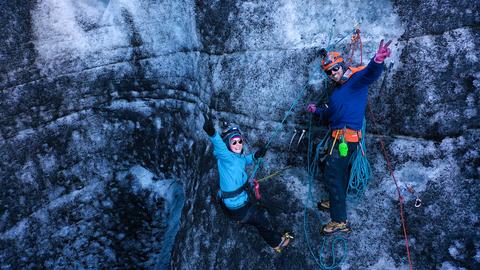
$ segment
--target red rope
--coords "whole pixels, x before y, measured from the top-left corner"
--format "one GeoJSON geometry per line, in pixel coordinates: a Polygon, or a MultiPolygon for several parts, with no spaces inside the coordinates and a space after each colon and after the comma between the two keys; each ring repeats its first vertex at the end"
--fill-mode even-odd
{"type": "Polygon", "coordinates": [[[357,28],[351,38],[351,40],[347,62],[350,64],[353,62],[355,51],[359,46],[360,48],[360,65],[363,65],[363,44],[361,40],[360,31],[360,30],[361,29],[357,28]]]}
{"type": "MultiPolygon", "coordinates": [[[[387,166],[391,176],[393,179],[396,186],[397,192],[399,198],[400,214],[403,231],[404,236],[405,240],[405,243],[410,270],[413,269],[411,260],[411,256],[409,246],[407,229],[406,222],[404,215],[403,207],[404,199],[401,195],[400,189],[397,181],[394,175],[393,171],[383,140],[380,139],[381,148],[385,159],[387,163],[387,166]]],[[[350,50],[349,55],[348,62],[352,63],[356,48],[360,45],[360,65],[364,64],[363,63],[363,45],[360,34],[360,30],[358,27],[355,31],[351,38],[350,50]]],[[[376,130],[379,130],[373,113],[371,109],[370,103],[368,103],[369,112],[374,124],[376,130]]]]}
{"type": "MultiPolygon", "coordinates": [[[[400,214],[403,230],[404,237],[405,239],[405,243],[407,254],[410,270],[412,270],[412,265],[409,246],[407,229],[406,225],[406,221],[404,217],[403,204],[404,200],[402,196],[401,197],[400,189],[398,185],[397,181],[394,175],[392,167],[387,154],[383,140],[380,139],[380,142],[383,154],[386,161],[389,172],[395,183],[399,200],[400,210],[400,214]]],[[[377,131],[379,130],[376,123],[376,120],[373,113],[371,109],[370,103],[368,103],[369,112],[374,124],[375,128],[377,131]]]]}

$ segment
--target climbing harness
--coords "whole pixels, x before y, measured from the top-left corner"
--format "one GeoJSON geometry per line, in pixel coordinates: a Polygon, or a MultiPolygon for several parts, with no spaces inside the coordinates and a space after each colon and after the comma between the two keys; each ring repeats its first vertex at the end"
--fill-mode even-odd
{"type": "Polygon", "coordinates": [[[339,153],[341,157],[346,157],[348,154],[348,146],[345,139],[347,135],[346,134],[346,127],[344,127],[342,137],[342,141],[339,145],[339,153]]]}
{"type": "MultiPolygon", "coordinates": [[[[323,237],[323,240],[318,258],[314,251],[310,240],[309,233],[310,229],[308,225],[308,204],[313,202],[312,183],[318,169],[318,161],[326,158],[328,151],[328,145],[330,138],[330,130],[321,141],[317,144],[313,160],[311,159],[313,148],[313,141],[311,137],[311,130],[312,116],[309,114],[309,123],[307,163],[308,179],[308,198],[304,205],[304,233],[309,251],[316,264],[322,269],[327,270],[332,270],[337,268],[345,261],[348,250],[347,240],[340,236],[335,236],[331,242],[331,260],[330,264],[325,263],[322,257],[324,253],[327,243],[327,239],[332,237],[323,237]],[[343,254],[339,257],[336,256],[336,246],[340,246],[343,254]]],[[[337,41],[333,46],[334,47],[351,33],[349,33],[337,41]]],[[[333,26],[330,31],[328,44],[331,44],[333,26]]],[[[338,133],[337,136],[333,136],[334,140],[332,148],[329,153],[331,153],[338,137],[338,133]]],[[[326,80],[324,80],[323,88],[327,86],[326,80]]],[[[328,45],[327,50],[332,46],[328,45]]],[[[320,219],[316,211],[317,218],[320,219]]],[[[327,77],[324,73],[324,79],[327,77]]],[[[333,25],[335,27],[335,19],[333,25]]],[[[357,28],[358,24],[354,26],[357,28]]]]}
{"type": "MultiPolygon", "coordinates": [[[[347,241],[344,237],[336,235],[331,242],[331,263],[329,264],[325,263],[321,254],[325,254],[325,250],[327,245],[327,239],[333,238],[324,236],[318,257],[315,253],[312,246],[309,235],[310,228],[308,225],[308,205],[314,202],[312,188],[313,179],[318,169],[318,161],[322,148],[323,150],[328,143],[330,132],[323,138],[317,146],[313,160],[311,162],[312,150],[313,152],[312,127],[312,115],[309,115],[309,122],[308,145],[307,160],[308,182],[308,196],[307,200],[304,204],[304,233],[309,251],[316,264],[322,269],[331,270],[338,268],[346,258],[348,250],[347,241]],[[336,256],[336,246],[341,246],[342,256],[338,259],[336,256]]],[[[319,214],[315,212],[317,219],[320,219],[319,214]]]]}

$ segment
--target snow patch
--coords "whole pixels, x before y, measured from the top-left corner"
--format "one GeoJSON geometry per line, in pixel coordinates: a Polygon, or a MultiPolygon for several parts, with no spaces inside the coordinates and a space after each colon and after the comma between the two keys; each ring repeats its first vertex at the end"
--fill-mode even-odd
{"type": "Polygon", "coordinates": [[[117,100],[113,102],[112,103],[108,108],[112,110],[124,110],[137,112],[142,114],[143,116],[148,117],[153,113],[153,108],[145,101],[133,101],[129,102],[125,100],[117,100]]]}
{"type": "Polygon", "coordinates": [[[374,265],[369,266],[368,269],[373,270],[383,270],[387,269],[392,270],[405,270],[409,269],[409,266],[404,264],[400,266],[396,266],[394,261],[390,256],[386,254],[382,254],[374,265]]]}
{"type": "Polygon", "coordinates": [[[455,266],[453,263],[449,262],[443,262],[439,269],[440,270],[467,270],[466,268],[460,267],[455,266]]]}

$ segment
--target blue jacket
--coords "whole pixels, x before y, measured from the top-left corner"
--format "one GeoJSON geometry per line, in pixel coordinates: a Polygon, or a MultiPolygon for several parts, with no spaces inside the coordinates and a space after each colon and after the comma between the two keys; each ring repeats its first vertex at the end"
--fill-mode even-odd
{"type": "Polygon", "coordinates": [[[366,68],[353,74],[348,80],[333,92],[328,103],[328,108],[317,108],[315,114],[320,116],[324,120],[328,120],[330,124],[330,128],[334,130],[337,129],[349,128],[355,130],[361,130],[363,122],[367,100],[368,90],[368,86],[377,80],[381,75],[383,68],[383,63],[379,64],[372,60],[369,63],[366,68]]]}
{"type": "MultiPolygon", "coordinates": [[[[246,155],[233,153],[229,150],[217,132],[216,132],[214,136],[210,137],[210,141],[213,143],[214,149],[214,156],[216,156],[220,180],[220,191],[230,192],[235,191],[246,183],[248,176],[245,170],[246,165],[253,163],[253,154],[246,155]]],[[[236,197],[224,199],[225,206],[230,209],[237,209],[244,205],[248,199],[248,194],[244,191],[236,197]]]]}

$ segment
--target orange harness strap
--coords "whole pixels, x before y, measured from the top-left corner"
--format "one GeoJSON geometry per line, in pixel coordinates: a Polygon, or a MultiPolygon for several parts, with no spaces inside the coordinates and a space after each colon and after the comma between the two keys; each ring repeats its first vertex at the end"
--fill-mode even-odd
{"type": "Polygon", "coordinates": [[[344,135],[345,141],[350,142],[359,142],[359,141],[362,136],[362,135],[361,131],[354,130],[350,129],[346,128],[348,129],[343,129],[333,130],[331,136],[335,138],[338,138],[344,135]]]}

